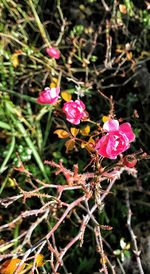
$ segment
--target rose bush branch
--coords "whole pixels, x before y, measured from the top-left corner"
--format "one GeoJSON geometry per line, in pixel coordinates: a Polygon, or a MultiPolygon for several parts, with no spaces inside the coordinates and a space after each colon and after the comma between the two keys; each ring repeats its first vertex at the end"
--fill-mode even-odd
{"type": "Polygon", "coordinates": [[[137,264],[139,272],[139,274],[144,274],[144,272],[141,261],[140,256],[141,251],[139,250],[138,249],[137,241],[136,239],[136,235],[135,235],[131,225],[131,220],[132,214],[130,206],[129,195],[129,193],[127,189],[126,190],[126,205],[128,210],[127,225],[131,238],[133,245],[134,250],[133,251],[136,257],[137,264]]]}
{"type": "Polygon", "coordinates": [[[106,264],[107,259],[106,259],[107,257],[105,253],[104,252],[102,238],[100,228],[99,226],[95,226],[94,230],[95,234],[96,243],[97,245],[97,250],[100,254],[101,255],[102,269],[99,271],[104,273],[107,274],[108,274],[108,270],[106,264]]]}

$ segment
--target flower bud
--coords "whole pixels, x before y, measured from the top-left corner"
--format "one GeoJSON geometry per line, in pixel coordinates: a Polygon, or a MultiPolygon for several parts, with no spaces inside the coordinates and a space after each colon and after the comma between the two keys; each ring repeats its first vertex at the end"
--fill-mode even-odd
{"type": "Polygon", "coordinates": [[[55,59],[59,59],[60,57],[60,51],[57,49],[53,47],[49,48],[46,48],[46,51],[49,56],[55,59]]]}
{"type": "Polygon", "coordinates": [[[46,87],[43,91],[41,91],[37,100],[38,103],[41,104],[52,104],[56,103],[59,97],[60,89],[59,87],[53,88],[46,87]]]}

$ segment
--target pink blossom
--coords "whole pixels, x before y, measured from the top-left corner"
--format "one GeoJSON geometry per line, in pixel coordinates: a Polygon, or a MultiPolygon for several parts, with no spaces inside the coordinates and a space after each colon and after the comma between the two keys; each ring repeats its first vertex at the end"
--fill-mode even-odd
{"type": "Polygon", "coordinates": [[[71,123],[76,125],[79,124],[81,119],[86,117],[85,108],[85,107],[84,103],[80,100],[74,100],[76,101],[71,100],[71,101],[65,103],[63,107],[63,110],[66,116],[67,121],[69,121],[71,123]]]}
{"type": "Polygon", "coordinates": [[[116,159],[119,154],[127,150],[130,146],[130,142],[132,142],[135,140],[135,136],[132,130],[130,123],[124,123],[120,125],[119,126],[119,122],[116,120],[110,120],[105,123],[104,122],[103,128],[106,133],[107,131],[107,134],[100,138],[97,142],[95,147],[99,154],[104,157],[112,159],[116,159]]]}
{"type": "Polygon", "coordinates": [[[49,56],[55,59],[59,59],[60,57],[60,51],[57,49],[53,47],[49,48],[46,48],[46,51],[49,56]]]}
{"type": "Polygon", "coordinates": [[[60,91],[60,88],[59,87],[53,88],[46,87],[43,91],[41,91],[37,100],[38,103],[43,104],[51,104],[56,103],[56,102],[58,99],[60,91]]]}

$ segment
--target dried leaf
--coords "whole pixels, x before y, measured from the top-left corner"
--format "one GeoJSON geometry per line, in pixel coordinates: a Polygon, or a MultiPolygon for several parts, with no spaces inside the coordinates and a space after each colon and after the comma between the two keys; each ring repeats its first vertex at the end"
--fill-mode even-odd
{"type": "Polygon", "coordinates": [[[87,144],[85,143],[87,142],[82,142],[81,144],[81,148],[85,148],[87,144]]]}
{"type": "Polygon", "coordinates": [[[50,88],[56,88],[57,86],[53,81],[50,85],[50,88]]]}
{"type": "Polygon", "coordinates": [[[126,54],[127,58],[129,61],[132,60],[132,52],[127,52],[126,54]]]}
{"type": "Polygon", "coordinates": [[[107,122],[109,119],[110,121],[110,117],[108,116],[103,116],[102,119],[103,123],[107,122]]]}
{"type": "Polygon", "coordinates": [[[67,102],[71,100],[72,99],[72,95],[68,92],[66,91],[62,91],[61,94],[62,98],[67,102]]]}
{"type": "Polygon", "coordinates": [[[42,254],[38,254],[36,257],[36,261],[35,259],[37,267],[40,267],[44,265],[44,261],[43,260],[44,256],[42,254]]]}
{"type": "Polygon", "coordinates": [[[58,137],[62,139],[65,138],[69,137],[69,133],[67,131],[60,129],[56,130],[53,132],[58,135],[58,137]]]}
{"type": "Polygon", "coordinates": [[[91,152],[93,152],[95,149],[95,142],[92,138],[91,136],[90,138],[86,145],[86,149],[91,152]]]}
{"type": "Polygon", "coordinates": [[[52,81],[50,85],[50,88],[56,88],[58,85],[58,79],[54,77],[53,76],[52,81]]]}
{"type": "Polygon", "coordinates": [[[8,178],[8,186],[11,187],[15,187],[16,186],[16,182],[15,178],[8,178]]]}
{"type": "Polygon", "coordinates": [[[71,133],[75,138],[78,133],[79,131],[79,129],[72,127],[70,129],[71,133]]]}
{"type": "Polygon", "coordinates": [[[86,151],[93,152],[94,152],[95,148],[94,150],[95,144],[95,142],[92,138],[91,136],[88,142],[82,142],[81,144],[81,148],[85,148],[88,150],[86,151]]]}
{"type": "Polygon", "coordinates": [[[80,130],[80,133],[84,136],[88,136],[90,132],[90,126],[88,124],[87,126],[80,130]]]}
{"type": "Polygon", "coordinates": [[[16,68],[19,64],[18,54],[17,53],[13,53],[15,54],[12,54],[11,59],[13,67],[15,67],[16,68]]]}
{"type": "MultiPolygon", "coordinates": [[[[18,266],[21,261],[22,260],[17,258],[13,258],[10,260],[6,260],[2,265],[0,271],[1,274],[14,274],[14,273],[18,266]]],[[[21,272],[25,267],[26,266],[24,263],[21,267],[21,268],[19,273],[21,274],[21,272]]]]}
{"type": "Polygon", "coordinates": [[[107,262],[107,258],[106,260],[107,257],[103,255],[104,256],[100,258],[100,263],[102,264],[106,264],[107,262]]]}
{"type": "Polygon", "coordinates": [[[121,4],[120,3],[119,8],[120,12],[124,14],[128,13],[127,12],[127,9],[125,5],[121,4]]]}
{"type": "Polygon", "coordinates": [[[53,82],[56,84],[58,84],[58,80],[55,76],[54,78],[53,76],[52,81],[53,82]]]}
{"type": "Polygon", "coordinates": [[[66,148],[66,152],[67,154],[69,150],[70,151],[74,148],[75,142],[73,139],[72,140],[68,140],[65,144],[66,148]]]}

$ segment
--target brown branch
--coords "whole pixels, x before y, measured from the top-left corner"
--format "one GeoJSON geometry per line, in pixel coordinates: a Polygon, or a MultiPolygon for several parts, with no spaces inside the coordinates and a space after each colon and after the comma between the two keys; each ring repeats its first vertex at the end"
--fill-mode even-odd
{"type": "Polygon", "coordinates": [[[85,195],[81,197],[74,201],[70,204],[69,204],[67,208],[59,220],[54,226],[51,231],[47,234],[45,238],[48,240],[57,229],[64,220],[70,211],[79,204],[86,199],[86,196],[85,195]]]}
{"type": "MultiPolygon", "coordinates": [[[[80,228],[79,232],[65,247],[60,253],[59,260],[63,261],[62,260],[67,251],[79,240],[81,240],[82,243],[83,241],[83,237],[85,230],[86,227],[92,215],[95,211],[97,209],[97,205],[95,204],[90,211],[84,218],[80,228]]],[[[57,262],[55,267],[55,271],[57,271],[60,265],[60,262],[57,262]]]]}
{"type": "Polygon", "coordinates": [[[110,9],[106,3],[105,0],[101,0],[101,2],[103,6],[106,11],[106,12],[110,11],[110,9]]]}
{"type": "Polygon", "coordinates": [[[141,251],[138,250],[137,240],[136,239],[136,235],[135,235],[131,225],[131,220],[132,214],[130,206],[129,195],[129,193],[127,189],[126,190],[126,204],[128,211],[127,226],[130,234],[134,249],[133,251],[136,257],[137,265],[139,270],[139,274],[144,274],[144,273],[141,261],[140,256],[141,251]]]}
{"type": "Polygon", "coordinates": [[[107,257],[105,253],[104,252],[102,238],[100,230],[100,227],[99,226],[95,226],[94,233],[95,231],[95,237],[97,245],[98,252],[99,252],[101,256],[102,266],[103,267],[101,271],[100,272],[104,271],[103,272],[103,273],[108,274],[108,272],[106,264],[106,257],[107,257]]]}
{"type": "Polygon", "coordinates": [[[113,98],[111,95],[110,98],[105,95],[102,91],[98,90],[98,93],[100,93],[100,95],[106,99],[108,102],[109,100],[110,108],[109,115],[111,119],[114,119],[115,116],[114,111],[115,113],[114,104],[113,98]]]}

